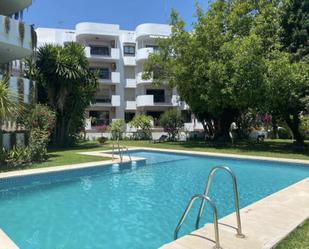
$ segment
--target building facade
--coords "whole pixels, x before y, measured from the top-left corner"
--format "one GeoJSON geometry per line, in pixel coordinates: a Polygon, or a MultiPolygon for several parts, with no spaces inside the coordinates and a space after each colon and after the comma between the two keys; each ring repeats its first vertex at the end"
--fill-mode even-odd
{"type": "MultiPolygon", "coordinates": [[[[180,100],[176,89],[171,89],[166,85],[155,86],[151,80],[144,80],[142,76],[144,64],[151,53],[155,52],[158,48],[155,40],[160,37],[168,37],[171,33],[171,26],[162,24],[142,24],[136,27],[134,31],[121,30],[119,25],[95,23],[79,23],[74,30],[55,29],[39,28],[36,30],[38,35],[38,46],[45,44],[65,44],[66,42],[75,41],[85,46],[85,53],[89,61],[90,68],[99,73],[99,88],[96,94],[94,103],[91,103],[87,111],[87,118],[86,130],[89,132],[95,132],[96,125],[108,125],[115,119],[123,119],[128,123],[136,115],[145,114],[153,117],[155,129],[160,129],[158,121],[161,114],[165,111],[172,108],[177,108],[182,111],[187,118],[186,123],[187,130],[202,129],[201,125],[192,117],[188,110],[188,106],[180,100]]],[[[132,130],[127,124],[127,132],[132,130]]]]}
{"type": "MultiPolygon", "coordinates": [[[[5,75],[9,77],[9,86],[12,92],[19,95],[19,99],[25,103],[30,103],[35,96],[34,83],[24,77],[23,70],[23,65],[20,60],[32,54],[33,49],[36,45],[37,39],[33,26],[23,23],[23,16],[24,10],[32,4],[32,0],[0,0],[0,79],[2,79],[5,75]]],[[[14,124],[11,122],[6,121],[1,124],[2,128],[9,129],[15,129],[14,124]]]]}

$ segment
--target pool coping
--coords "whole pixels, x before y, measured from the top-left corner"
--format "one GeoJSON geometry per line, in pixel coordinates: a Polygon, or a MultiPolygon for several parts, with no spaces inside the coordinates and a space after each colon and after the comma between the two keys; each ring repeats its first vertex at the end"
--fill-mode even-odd
{"type": "MultiPolygon", "coordinates": [[[[79,169],[102,166],[102,167],[121,162],[119,155],[114,155],[115,159],[112,159],[113,155],[111,154],[112,150],[109,150],[105,150],[86,152],[79,152],[78,154],[95,156],[110,157],[111,160],[98,161],[85,163],[64,165],[34,169],[30,169],[13,171],[0,173],[0,180],[7,178],[18,177],[57,172],[79,169]]],[[[147,151],[168,152],[180,154],[185,154],[215,157],[242,159],[270,161],[301,164],[305,166],[309,166],[309,160],[293,159],[270,157],[231,154],[208,152],[199,151],[179,150],[142,147],[127,147],[131,151],[140,150],[147,151]]],[[[7,249],[19,249],[19,247],[6,235],[4,231],[0,229],[0,244],[4,246],[7,249]]],[[[309,178],[307,178],[290,186],[272,194],[242,209],[241,212],[244,213],[244,211],[252,206],[256,205],[264,200],[281,193],[281,192],[291,188],[296,185],[306,181],[309,182],[309,178]]],[[[308,209],[308,213],[306,218],[296,224],[295,224],[282,235],[282,234],[276,237],[280,239],[274,240],[277,243],[287,236],[291,232],[304,221],[309,218],[309,207],[308,209]]],[[[162,247],[162,249],[200,249],[197,247],[192,248],[190,247],[183,247],[181,244],[174,247],[173,242],[162,247]]],[[[131,161],[128,156],[123,156],[122,162],[126,163],[131,161]]],[[[145,160],[145,158],[137,157],[132,157],[132,161],[138,161],[145,160]]],[[[208,231],[212,231],[208,224],[205,227],[194,232],[200,233],[200,230],[207,228],[208,231]]],[[[229,220],[233,213],[219,220],[222,221],[229,220]]],[[[273,243],[268,243],[272,246],[261,247],[261,249],[269,249],[273,247],[273,243]]],[[[178,240],[185,238],[191,235],[186,235],[178,240]]],[[[246,248],[238,247],[234,249],[248,249],[246,248]]],[[[309,206],[309,192],[308,194],[308,208],[309,206]]],[[[205,249],[205,244],[201,248],[205,249]]],[[[233,247],[229,247],[229,249],[233,249],[233,247]]],[[[199,234],[196,238],[200,237],[199,234]]],[[[211,248],[213,249],[213,244],[211,248]]],[[[253,247],[249,249],[253,249],[253,247]]]]}
{"type": "MultiPolygon", "coordinates": [[[[264,198],[245,207],[240,210],[243,232],[246,237],[242,239],[236,237],[236,216],[235,212],[219,219],[219,228],[220,242],[223,249],[270,249],[274,248],[285,238],[298,227],[309,219],[309,177],[274,193],[264,198]]],[[[209,240],[214,240],[214,231],[213,224],[206,224],[205,226],[193,232],[167,244],[163,245],[160,249],[213,249],[215,244],[209,240]]]]}
{"type": "Polygon", "coordinates": [[[291,163],[304,164],[305,166],[309,166],[309,160],[301,159],[293,159],[283,158],[273,157],[257,156],[238,154],[219,153],[213,152],[195,151],[185,150],[165,149],[158,148],[138,147],[129,147],[127,148],[131,151],[136,150],[145,150],[161,152],[168,152],[180,154],[201,155],[201,156],[218,157],[230,158],[239,159],[247,159],[252,160],[267,161],[276,162],[291,163]]]}

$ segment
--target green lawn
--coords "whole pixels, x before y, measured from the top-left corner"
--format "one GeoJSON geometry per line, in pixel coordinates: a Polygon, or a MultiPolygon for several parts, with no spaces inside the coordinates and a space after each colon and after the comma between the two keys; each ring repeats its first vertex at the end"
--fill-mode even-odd
{"type": "Polygon", "coordinates": [[[107,158],[95,156],[80,155],[78,152],[92,151],[96,151],[106,149],[98,144],[97,142],[87,142],[85,143],[81,143],[73,147],[68,149],[54,150],[49,150],[48,155],[48,160],[41,163],[37,163],[25,166],[20,167],[8,168],[0,168],[0,172],[17,170],[22,169],[41,168],[45,167],[49,167],[65,165],[83,163],[90,162],[103,161],[111,158],[107,158]]]}
{"type": "Polygon", "coordinates": [[[291,141],[287,140],[267,140],[262,143],[258,144],[254,142],[250,142],[246,141],[238,142],[233,146],[232,145],[214,144],[209,142],[199,141],[177,142],[171,142],[155,143],[148,141],[121,141],[121,145],[142,147],[161,148],[166,149],[187,150],[222,153],[247,155],[260,156],[272,157],[309,160],[309,141],[307,141],[307,145],[306,149],[301,151],[293,148],[291,141]]]}
{"type": "MultiPolygon", "coordinates": [[[[270,157],[287,158],[309,160],[309,141],[307,141],[307,146],[306,150],[298,151],[294,149],[290,141],[286,140],[267,140],[260,144],[245,141],[236,143],[234,146],[230,145],[214,144],[209,142],[199,141],[177,142],[154,143],[151,141],[120,141],[121,145],[126,146],[134,146],[148,148],[146,147],[169,149],[198,151],[223,153],[262,156],[270,157]]],[[[48,154],[48,160],[42,163],[38,163],[18,168],[0,169],[0,171],[8,171],[20,169],[38,168],[64,165],[99,161],[106,160],[109,158],[81,155],[77,152],[94,151],[110,149],[113,142],[111,141],[107,142],[104,146],[99,145],[96,141],[86,142],[78,144],[78,145],[68,149],[56,150],[50,150],[48,154]]]]}
{"type": "Polygon", "coordinates": [[[276,249],[308,249],[309,247],[309,220],[307,220],[307,222],[302,226],[297,229],[292,233],[277,246],[276,249]]]}

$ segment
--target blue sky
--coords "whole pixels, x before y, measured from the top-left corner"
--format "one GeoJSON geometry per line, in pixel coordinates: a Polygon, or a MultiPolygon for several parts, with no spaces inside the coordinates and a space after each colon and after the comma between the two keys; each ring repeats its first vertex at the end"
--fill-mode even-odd
{"type": "Polygon", "coordinates": [[[188,30],[190,28],[190,24],[194,21],[195,2],[199,2],[202,7],[206,10],[208,0],[129,0],[33,0],[33,4],[24,15],[24,20],[30,24],[35,24],[35,27],[68,28],[73,29],[78,22],[98,22],[116,24],[120,24],[121,29],[134,29],[139,24],[148,22],[163,23],[167,23],[169,20],[169,16],[171,8],[175,8],[186,22],[188,30]]]}

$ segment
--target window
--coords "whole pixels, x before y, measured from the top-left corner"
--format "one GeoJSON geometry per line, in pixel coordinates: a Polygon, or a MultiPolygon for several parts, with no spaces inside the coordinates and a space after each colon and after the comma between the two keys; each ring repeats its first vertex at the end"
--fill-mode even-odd
{"type": "Polygon", "coordinates": [[[165,92],[164,90],[156,89],[148,89],[147,91],[146,89],[146,94],[149,95],[154,95],[154,102],[156,103],[160,102],[158,103],[164,103],[165,101],[165,92]]]}
{"type": "Polygon", "coordinates": [[[105,125],[109,125],[110,121],[110,116],[109,111],[91,111],[90,110],[89,115],[91,119],[91,124],[94,128],[94,126],[105,125]]]}
{"type": "Polygon", "coordinates": [[[110,50],[108,46],[94,46],[90,48],[90,51],[91,55],[109,56],[110,56],[110,50]]]}
{"type": "Polygon", "coordinates": [[[90,70],[94,73],[100,78],[98,79],[111,79],[111,73],[109,69],[110,68],[91,68],[90,70]]]}
{"type": "Polygon", "coordinates": [[[124,51],[124,55],[134,56],[135,54],[135,45],[126,45],[123,47],[124,51]]]}
{"type": "Polygon", "coordinates": [[[125,112],[125,122],[128,123],[133,120],[134,116],[135,118],[135,113],[133,112],[125,112]]]}

